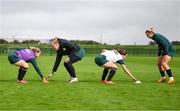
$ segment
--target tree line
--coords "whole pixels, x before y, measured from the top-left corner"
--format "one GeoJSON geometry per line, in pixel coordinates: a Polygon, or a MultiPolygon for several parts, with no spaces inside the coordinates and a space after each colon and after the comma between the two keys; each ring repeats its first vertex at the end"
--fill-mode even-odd
{"type": "Polygon", "coordinates": [[[40,40],[25,40],[21,42],[17,40],[13,40],[12,42],[9,42],[3,39],[0,39],[0,44],[41,44],[40,40]]]}
{"type": "MultiPolygon", "coordinates": [[[[8,40],[0,39],[0,44],[41,44],[41,41],[39,40],[25,40],[21,42],[17,40],[14,40],[11,42],[6,41],[8,40]]],[[[96,45],[100,45],[101,43],[91,40],[70,40],[70,42],[78,44],[83,44],[96,45]]],[[[49,40],[49,44],[51,41],[52,40],[49,40]]]]}
{"type": "MultiPolygon", "coordinates": [[[[3,39],[0,39],[0,44],[41,44],[41,41],[39,40],[25,40],[21,42],[17,40],[13,40],[12,42],[9,42],[3,39]]],[[[101,43],[91,40],[70,40],[70,42],[78,44],[83,44],[96,45],[100,45],[101,43]]],[[[172,41],[171,43],[174,45],[180,45],[180,41],[172,41]]],[[[150,41],[148,45],[155,45],[157,44],[153,41],[150,41]]],[[[115,45],[119,45],[121,44],[117,44],[115,45]]],[[[50,39],[49,43],[51,41],[50,39]]],[[[103,44],[106,45],[106,43],[103,44]]]]}
{"type": "MultiPolygon", "coordinates": [[[[171,43],[174,45],[180,45],[180,41],[172,41],[171,43]]],[[[157,44],[153,41],[151,41],[150,40],[149,45],[155,45],[157,44]]]]}

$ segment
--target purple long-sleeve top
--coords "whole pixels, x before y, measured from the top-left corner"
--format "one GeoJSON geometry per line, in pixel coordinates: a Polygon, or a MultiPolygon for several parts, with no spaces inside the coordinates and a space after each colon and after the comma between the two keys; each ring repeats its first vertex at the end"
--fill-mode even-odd
{"type": "Polygon", "coordinates": [[[35,55],[35,53],[30,49],[24,49],[16,51],[17,54],[19,58],[25,61],[26,61],[36,58],[35,55]]]}
{"type": "Polygon", "coordinates": [[[35,60],[36,58],[35,53],[30,49],[19,49],[21,50],[17,50],[16,52],[18,56],[18,58],[27,62],[30,62],[33,66],[41,78],[43,79],[44,76],[43,75],[37,64],[35,60]]]}

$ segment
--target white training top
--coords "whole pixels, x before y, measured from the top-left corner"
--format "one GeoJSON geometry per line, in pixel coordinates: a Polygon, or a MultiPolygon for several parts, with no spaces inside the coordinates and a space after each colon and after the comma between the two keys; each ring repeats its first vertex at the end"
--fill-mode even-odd
{"type": "Polygon", "coordinates": [[[106,59],[109,61],[111,61],[115,63],[116,62],[120,60],[123,60],[122,54],[121,56],[117,50],[105,50],[105,52],[103,52],[100,54],[106,56],[106,59]]]}

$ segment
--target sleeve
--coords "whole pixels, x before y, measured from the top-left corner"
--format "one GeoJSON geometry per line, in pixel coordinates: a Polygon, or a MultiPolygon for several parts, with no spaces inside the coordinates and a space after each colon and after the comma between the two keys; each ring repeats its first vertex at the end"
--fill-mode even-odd
{"type": "Polygon", "coordinates": [[[160,46],[158,46],[158,56],[160,56],[162,51],[162,47],[160,46]]]}
{"type": "Polygon", "coordinates": [[[59,65],[61,61],[63,55],[57,52],[56,59],[53,67],[52,72],[56,72],[58,67],[59,67],[59,65]]]}
{"type": "Polygon", "coordinates": [[[115,63],[121,64],[119,65],[125,64],[123,60],[119,60],[115,63]]]}
{"type": "Polygon", "coordinates": [[[36,71],[43,80],[44,75],[43,77],[43,75],[36,62],[35,59],[32,59],[28,62],[32,62],[31,63],[35,69],[36,71]]]}
{"type": "Polygon", "coordinates": [[[168,55],[169,51],[170,44],[169,46],[169,44],[165,42],[163,45],[164,45],[164,54],[167,55],[168,55]]]}
{"type": "Polygon", "coordinates": [[[159,34],[158,37],[159,35],[159,40],[158,38],[159,42],[160,46],[159,44],[159,48],[158,57],[160,53],[161,54],[163,50],[163,54],[167,55],[169,52],[170,43],[169,42],[164,36],[159,34]]]}

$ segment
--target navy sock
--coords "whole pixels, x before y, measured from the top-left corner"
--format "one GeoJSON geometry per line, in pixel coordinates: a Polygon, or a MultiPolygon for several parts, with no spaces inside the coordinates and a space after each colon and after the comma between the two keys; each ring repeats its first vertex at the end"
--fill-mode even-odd
{"type": "Polygon", "coordinates": [[[100,79],[104,81],[108,73],[108,69],[104,68],[103,75],[102,74],[102,79],[100,79]]]}
{"type": "Polygon", "coordinates": [[[111,81],[111,80],[116,72],[117,69],[116,68],[112,68],[108,77],[107,81],[111,81]]]}
{"type": "Polygon", "coordinates": [[[165,77],[165,71],[160,71],[161,77],[165,77]]]}
{"type": "Polygon", "coordinates": [[[27,68],[21,67],[19,69],[18,79],[19,81],[23,80],[24,77],[27,71],[27,68]]]}
{"type": "Polygon", "coordinates": [[[166,71],[169,77],[172,77],[172,74],[171,69],[170,69],[166,70],[166,71]]]}

